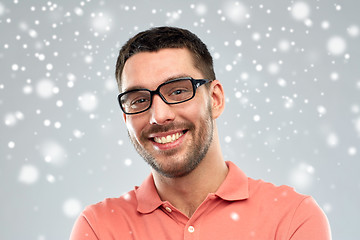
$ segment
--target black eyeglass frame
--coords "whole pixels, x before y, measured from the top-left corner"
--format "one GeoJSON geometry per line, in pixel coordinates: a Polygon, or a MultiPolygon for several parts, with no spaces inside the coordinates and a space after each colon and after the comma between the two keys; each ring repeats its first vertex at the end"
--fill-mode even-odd
{"type": "Polygon", "coordinates": [[[144,88],[135,89],[124,92],[119,94],[118,97],[118,102],[122,111],[126,114],[128,115],[132,115],[141,113],[146,111],[151,108],[153,101],[153,96],[155,95],[159,95],[162,100],[167,104],[177,104],[185,102],[190,100],[194,97],[196,93],[196,89],[202,85],[210,82],[214,80],[202,79],[194,79],[191,77],[184,77],[182,78],[178,78],[170,80],[159,85],[156,90],[152,91],[148,89],[144,88]],[[189,98],[185,100],[178,102],[168,102],[163,95],[159,91],[161,87],[167,84],[172,83],[178,81],[182,81],[184,80],[190,80],[192,84],[193,90],[193,95],[189,98]],[[136,91],[148,91],[150,94],[150,103],[148,107],[143,110],[139,111],[140,112],[130,113],[126,112],[121,103],[121,97],[124,95],[136,91]]]}

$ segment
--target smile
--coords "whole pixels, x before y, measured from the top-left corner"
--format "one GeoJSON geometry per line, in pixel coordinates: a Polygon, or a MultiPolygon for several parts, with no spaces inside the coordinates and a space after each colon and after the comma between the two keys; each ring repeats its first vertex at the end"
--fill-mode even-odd
{"type": "Polygon", "coordinates": [[[177,132],[177,133],[165,136],[159,137],[154,137],[154,140],[156,143],[163,144],[171,143],[179,139],[184,133],[182,132],[177,132]]]}

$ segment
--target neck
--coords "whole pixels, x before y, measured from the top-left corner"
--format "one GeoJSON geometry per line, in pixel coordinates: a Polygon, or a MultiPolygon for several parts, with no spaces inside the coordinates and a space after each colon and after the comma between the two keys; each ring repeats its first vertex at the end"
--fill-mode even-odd
{"type": "Polygon", "coordinates": [[[175,207],[190,218],[198,207],[206,198],[209,193],[214,193],[221,185],[227,175],[228,169],[222,157],[218,138],[214,138],[212,145],[202,162],[189,174],[183,177],[177,178],[168,178],[153,171],[154,182],[161,200],[170,202],[175,207]]]}

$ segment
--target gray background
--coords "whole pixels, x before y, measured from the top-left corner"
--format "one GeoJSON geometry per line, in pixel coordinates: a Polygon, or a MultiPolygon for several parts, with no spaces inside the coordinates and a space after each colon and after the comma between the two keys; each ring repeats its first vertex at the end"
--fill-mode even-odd
{"type": "Polygon", "coordinates": [[[277,185],[286,184],[292,186],[299,192],[312,195],[329,217],[334,239],[360,239],[360,178],[358,174],[360,167],[360,108],[359,1],[335,1],[329,0],[305,1],[195,1],[97,1],[93,0],[73,1],[48,1],[0,0],[0,7],[0,191],[0,239],[67,239],[77,215],[87,205],[98,202],[107,197],[117,197],[140,184],[149,172],[149,168],[137,154],[129,142],[121,113],[116,101],[117,93],[114,77],[114,66],[120,46],[135,33],[153,26],[170,25],[188,28],[197,34],[208,46],[214,58],[217,77],[224,85],[226,97],[226,110],[217,122],[220,130],[220,138],[225,158],[234,162],[251,177],[264,179],[277,185]]]}

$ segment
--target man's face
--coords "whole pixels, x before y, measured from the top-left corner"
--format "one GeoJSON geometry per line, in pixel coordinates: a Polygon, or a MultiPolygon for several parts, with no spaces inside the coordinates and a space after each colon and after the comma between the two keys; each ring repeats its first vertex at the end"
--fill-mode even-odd
{"type": "MultiPolygon", "coordinates": [[[[153,102],[151,108],[145,112],[134,115],[123,115],[127,126],[129,136],[137,151],[156,171],[164,176],[173,178],[184,176],[194,170],[205,156],[212,141],[213,133],[213,121],[211,111],[211,104],[208,90],[204,86],[197,89],[195,97],[189,101],[183,103],[172,105],[166,104],[157,94],[153,98],[153,102]]],[[[122,77],[122,90],[126,91],[133,88],[146,88],[154,91],[160,84],[172,79],[181,77],[204,78],[199,70],[195,68],[193,62],[190,52],[186,49],[163,49],[157,52],[146,52],[138,53],[128,59],[125,65],[122,77]]]]}

